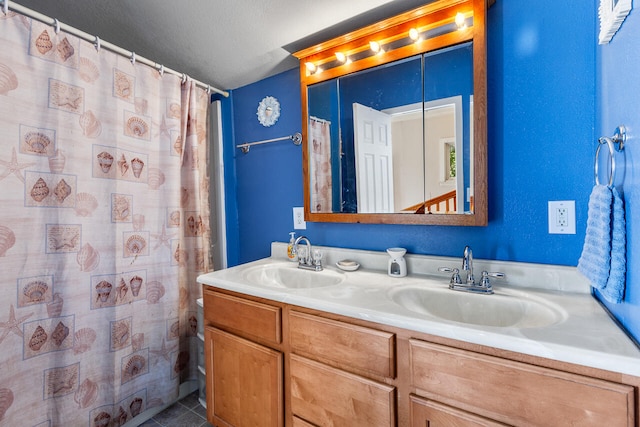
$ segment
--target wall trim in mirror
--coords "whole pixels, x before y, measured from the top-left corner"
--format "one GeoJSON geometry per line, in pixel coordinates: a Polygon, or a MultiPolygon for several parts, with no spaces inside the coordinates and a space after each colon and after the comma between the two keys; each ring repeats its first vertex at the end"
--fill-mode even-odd
{"type": "Polygon", "coordinates": [[[486,83],[486,10],[492,0],[434,0],[425,5],[295,53],[300,62],[302,111],[304,208],[306,221],[325,222],[483,226],[488,223],[486,83]],[[417,115],[417,120],[409,122],[409,115],[417,115]],[[452,123],[448,129],[443,123],[452,123]]]}

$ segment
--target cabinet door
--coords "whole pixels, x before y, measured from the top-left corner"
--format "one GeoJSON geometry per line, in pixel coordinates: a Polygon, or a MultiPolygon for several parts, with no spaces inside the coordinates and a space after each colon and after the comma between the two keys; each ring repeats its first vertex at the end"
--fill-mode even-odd
{"type": "Polygon", "coordinates": [[[507,425],[494,421],[430,400],[420,398],[414,395],[410,395],[410,417],[411,427],[482,427],[504,427],[507,425]]]}
{"type": "Polygon", "coordinates": [[[207,379],[207,403],[209,422],[221,426],[227,425],[237,427],[252,426],[278,427],[283,425],[283,358],[282,353],[225,332],[208,326],[205,330],[205,351],[207,379]]]}
{"type": "Polygon", "coordinates": [[[322,426],[345,427],[375,427],[394,426],[396,422],[396,410],[395,405],[396,393],[394,387],[376,382],[296,355],[291,353],[290,361],[291,403],[292,413],[313,425],[322,426]]]}

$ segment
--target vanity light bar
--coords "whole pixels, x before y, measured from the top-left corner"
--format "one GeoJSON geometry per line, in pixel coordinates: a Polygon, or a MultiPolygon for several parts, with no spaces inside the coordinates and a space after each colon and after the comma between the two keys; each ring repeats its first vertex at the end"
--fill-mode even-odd
{"type": "Polygon", "coordinates": [[[423,16],[414,17],[410,15],[405,22],[398,23],[396,33],[383,30],[378,31],[379,37],[375,33],[356,39],[345,37],[348,41],[329,53],[328,51],[302,56],[303,51],[295,54],[299,59],[307,59],[305,65],[307,77],[320,74],[321,72],[348,65],[354,62],[379,55],[439,37],[453,34],[459,31],[467,30],[473,26],[473,10],[461,11],[459,7],[448,6],[442,8],[442,16],[435,20],[424,22],[423,16]],[[448,12],[450,10],[455,13],[448,12]]]}

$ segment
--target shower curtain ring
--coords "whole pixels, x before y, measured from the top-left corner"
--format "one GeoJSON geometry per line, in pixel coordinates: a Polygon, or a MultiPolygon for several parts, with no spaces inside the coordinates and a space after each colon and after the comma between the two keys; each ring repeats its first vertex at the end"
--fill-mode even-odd
{"type": "Polygon", "coordinates": [[[182,77],[182,84],[185,84],[187,82],[187,78],[188,78],[185,72],[184,74],[183,72],[182,77]]]}
{"type": "Polygon", "coordinates": [[[94,45],[97,52],[99,52],[101,47],[101,41],[99,37],[97,36],[95,36],[95,40],[94,45]]]}
{"type": "Polygon", "coordinates": [[[210,95],[211,91],[211,85],[209,84],[207,88],[207,94],[210,95]]]}
{"type": "Polygon", "coordinates": [[[3,11],[4,15],[6,15],[8,14],[8,10],[9,0],[4,0],[3,5],[3,11]]]}
{"type": "Polygon", "coordinates": [[[131,52],[131,56],[130,60],[133,66],[134,65],[135,67],[136,58],[136,56],[135,52],[131,52]]]}
{"type": "Polygon", "coordinates": [[[161,65],[158,71],[160,76],[162,77],[164,73],[164,65],[161,65]]]}
{"type": "Polygon", "coordinates": [[[58,19],[56,18],[54,18],[54,30],[55,34],[58,34],[60,30],[60,24],[58,19]]]}

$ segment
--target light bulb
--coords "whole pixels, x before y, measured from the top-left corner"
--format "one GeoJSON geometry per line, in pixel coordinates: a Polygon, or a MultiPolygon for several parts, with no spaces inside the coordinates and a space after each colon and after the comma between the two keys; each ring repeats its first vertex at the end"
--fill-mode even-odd
{"type": "Polygon", "coordinates": [[[457,13],[455,18],[455,22],[459,30],[466,28],[466,22],[465,17],[463,13],[457,13]]]}
{"type": "Polygon", "coordinates": [[[413,28],[411,28],[409,32],[409,37],[414,41],[418,41],[420,37],[420,35],[417,29],[413,28]]]}
{"type": "Polygon", "coordinates": [[[380,52],[381,48],[379,43],[375,41],[371,41],[369,44],[372,51],[376,53],[380,52]]]}
{"type": "Polygon", "coordinates": [[[305,65],[309,73],[312,74],[316,71],[317,67],[311,62],[306,62],[305,65]]]}
{"type": "Polygon", "coordinates": [[[344,63],[346,62],[347,58],[345,54],[341,52],[336,52],[335,54],[336,58],[339,62],[344,63]]]}

